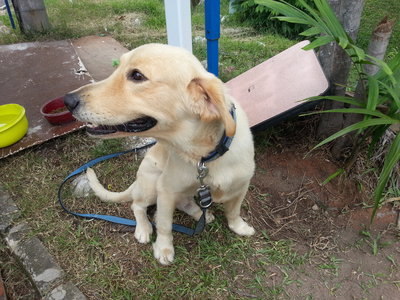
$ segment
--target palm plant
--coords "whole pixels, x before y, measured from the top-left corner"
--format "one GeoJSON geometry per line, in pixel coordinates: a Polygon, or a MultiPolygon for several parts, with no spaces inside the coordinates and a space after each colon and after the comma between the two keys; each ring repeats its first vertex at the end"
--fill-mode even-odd
{"type": "MultiPolygon", "coordinates": [[[[314,147],[314,149],[332,141],[337,138],[354,131],[358,132],[358,145],[364,145],[369,144],[369,153],[373,152],[379,141],[391,125],[400,123],[400,51],[387,63],[365,53],[363,49],[356,46],[354,42],[345,31],[326,0],[314,0],[315,8],[311,7],[303,0],[298,0],[305,10],[301,10],[285,1],[261,0],[255,0],[257,4],[264,5],[280,14],[277,19],[288,22],[302,24],[308,26],[307,30],[299,34],[311,40],[310,44],[302,49],[310,50],[332,42],[337,42],[342,49],[350,56],[360,78],[360,82],[364,85],[365,99],[356,99],[346,96],[333,96],[315,97],[307,100],[312,101],[323,99],[337,101],[348,104],[349,108],[327,110],[322,113],[346,113],[359,114],[363,116],[362,120],[343,129],[330,136],[314,147]],[[381,67],[379,72],[371,76],[363,73],[363,65],[372,63],[381,67]]],[[[400,133],[397,132],[389,147],[388,151],[385,156],[373,197],[374,207],[371,220],[375,217],[376,213],[382,202],[382,195],[393,171],[400,160],[400,133]]]]}

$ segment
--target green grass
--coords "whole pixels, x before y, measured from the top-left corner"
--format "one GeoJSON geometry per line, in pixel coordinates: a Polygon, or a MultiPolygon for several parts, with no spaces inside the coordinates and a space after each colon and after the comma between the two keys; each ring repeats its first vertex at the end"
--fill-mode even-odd
{"type": "MultiPolygon", "coordinates": [[[[83,163],[101,154],[121,150],[121,145],[117,140],[102,141],[87,138],[84,133],[78,132],[1,160],[0,165],[3,174],[2,183],[16,201],[22,212],[22,219],[27,220],[33,229],[33,234],[39,237],[61,265],[70,278],[89,298],[116,299],[127,299],[139,296],[144,299],[210,298],[223,299],[240,299],[243,293],[254,295],[261,299],[271,299],[284,291],[284,287],[292,282],[284,276],[273,284],[269,281],[270,268],[280,266],[287,273],[307,263],[307,255],[297,253],[290,241],[270,240],[265,234],[250,238],[242,238],[229,231],[220,208],[215,206],[216,219],[201,236],[195,238],[175,233],[176,259],[170,267],[161,266],[153,257],[151,245],[141,245],[135,241],[131,230],[125,227],[112,225],[105,222],[80,219],[64,213],[56,201],[56,192],[61,181],[70,172],[83,163]]],[[[105,162],[96,167],[101,182],[115,190],[124,190],[133,180],[139,163],[131,153],[122,159],[118,158],[105,162]]],[[[81,212],[109,214],[129,218],[133,217],[128,204],[111,204],[103,203],[93,196],[87,198],[71,197],[69,183],[64,189],[65,204],[72,210],[81,212]]],[[[185,215],[177,213],[175,222],[193,226],[193,221],[185,215]]]]}
{"type": "Polygon", "coordinates": [[[379,22],[386,16],[396,21],[396,25],[395,25],[388,49],[387,54],[393,55],[394,52],[400,51],[400,1],[394,0],[366,0],[358,36],[358,42],[363,49],[367,49],[370,38],[372,31],[379,22]]]}
{"type": "Polygon", "coordinates": [[[328,273],[337,277],[340,265],[340,260],[333,256],[329,258],[329,262],[321,263],[323,264],[318,265],[318,269],[328,272],[328,273]]]}

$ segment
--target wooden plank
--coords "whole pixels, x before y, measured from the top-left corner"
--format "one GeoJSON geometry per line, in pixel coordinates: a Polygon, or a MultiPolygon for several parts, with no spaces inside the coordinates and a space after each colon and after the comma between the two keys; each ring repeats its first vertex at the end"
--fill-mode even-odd
{"type": "Polygon", "coordinates": [[[320,95],[326,91],[328,87],[328,82],[319,63],[314,51],[306,51],[301,49],[310,42],[304,41],[295,45],[251,69],[229,81],[226,84],[232,94],[239,102],[248,115],[249,121],[251,127],[259,125],[275,117],[302,105],[299,101],[309,97],[320,95]]]}

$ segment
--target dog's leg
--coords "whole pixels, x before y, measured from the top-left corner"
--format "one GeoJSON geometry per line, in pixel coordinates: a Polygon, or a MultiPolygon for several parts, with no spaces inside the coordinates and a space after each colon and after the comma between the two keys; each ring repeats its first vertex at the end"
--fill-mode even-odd
{"type": "Polygon", "coordinates": [[[152,225],[149,221],[147,215],[147,207],[156,203],[157,194],[156,187],[156,183],[162,171],[154,167],[154,162],[145,158],[142,162],[137,173],[137,179],[132,186],[132,194],[133,202],[131,206],[137,223],[134,235],[138,242],[142,243],[146,243],[150,242],[150,237],[153,231],[152,225]]]}
{"type": "Polygon", "coordinates": [[[162,195],[158,194],[157,205],[156,227],[157,229],[157,238],[154,244],[153,243],[154,256],[162,265],[167,265],[173,262],[174,256],[174,249],[173,245],[172,226],[173,215],[175,208],[175,203],[174,199],[172,195],[166,195],[164,192],[162,195]]]}
{"type": "MultiPolygon", "coordinates": [[[[197,221],[199,220],[202,214],[202,210],[200,208],[195,202],[193,198],[184,198],[177,204],[177,208],[182,211],[186,213],[196,220],[197,221]]],[[[208,223],[212,222],[215,218],[211,211],[207,209],[206,214],[206,223],[208,223]]]]}
{"type": "Polygon", "coordinates": [[[223,203],[225,213],[228,223],[228,225],[231,230],[239,235],[245,236],[249,236],[254,234],[255,232],[254,228],[249,225],[244,221],[240,215],[240,208],[247,191],[247,189],[243,189],[245,190],[239,194],[240,195],[228,201],[223,203]]]}
{"type": "Polygon", "coordinates": [[[153,231],[152,225],[149,221],[147,215],[147,207],[153,203],[155,203],[156,196],[155,192],[151,193],[144,194],[140,186],[140,182],[136,181],[133,188],[132,195],[134,199],[132,203],[131,208],[133,211],[136,221],[136,227],[134,235],[137,241],[141,243],[150,243],[150,237],[153,231]]]}

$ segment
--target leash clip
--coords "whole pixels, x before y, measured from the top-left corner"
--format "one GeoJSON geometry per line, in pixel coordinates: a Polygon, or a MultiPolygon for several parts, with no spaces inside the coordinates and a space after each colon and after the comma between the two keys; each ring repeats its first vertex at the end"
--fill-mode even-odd
{"type": "Polygon", "coordinates": [[[195,197],[200,208],[205,209],[210,207],[212,203],[212,198],[211,194],[210,187],[204,183],[204,179],[208,174],[209,171],[207,167],[204,162],[199,161],[197,165],[198,176],[196,177],[198,178],[200,182],[200,186],[197,190],[197,197],[195,197]]]}
{"type": "Polygon", "coordinates": [[[198,173],[197,179],[199,179],[201,186],[203,186],[205,185],[203,181],[203,179],[207,176],[209,171],[207,167],[204,162],[199,161],[197,165],[197,169],[198,173]]]}

